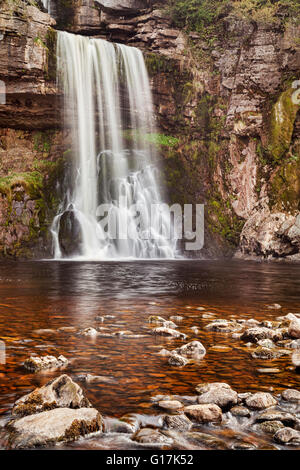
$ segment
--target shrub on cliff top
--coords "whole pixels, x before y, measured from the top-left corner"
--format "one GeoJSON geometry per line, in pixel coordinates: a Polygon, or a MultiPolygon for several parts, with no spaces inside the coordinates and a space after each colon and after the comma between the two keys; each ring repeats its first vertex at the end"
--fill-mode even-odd
{"type": "Polygon", "coordinates": [[[299,18],[299,0],[237,0],[233,1],[225,0],[168,0],[168,11],[176,26],[186,28],[190,30],[201,32],[206,27],[213,24],[219,19],[231,13],[235,15],[259,21],[274,21],[276,17],[287,18],[299,18]]]}

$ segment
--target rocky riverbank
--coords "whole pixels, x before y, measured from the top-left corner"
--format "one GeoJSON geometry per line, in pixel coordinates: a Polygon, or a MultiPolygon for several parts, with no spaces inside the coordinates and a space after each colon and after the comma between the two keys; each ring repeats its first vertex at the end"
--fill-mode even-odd
{"type": "Polygon", "coordinates": [[[12,409],[11,416],[2,431],[7,448],[18,449],[49,447],[73,441],[83,437],[87,439],[86,445],[98,443],[104,446],[107,438],[115,439],[115,449],[118,449],[118,441],[126,441],[131,448],[190,449],[247,450],[259,448],[276,449],[288,446],[300,448],[300,392],[293,389],[286,389],[280,395],[263,392],[251,393],[238,393],[225,383],[200,383],[196,388],[195,396],[159,395],[152,398],[153,416],[129,415],[116,418],[101,416],[101,410],[96,410],[86,397],[81,387],[66,375],[62,375],[16,401],[12,409]]]}
{"type": "MultiPolygon", "coordinates": [[[[117,408],[110,413],[103,413],[101,406],[94,406],[88,388],[96,384],[101,395],[101,387],[119,387],[118,379],[113,376],[88,373],[76,375],[58,375],[76,360],[76,356],[69,359],[63,356],[40,356],[33,354],[24,361],[22,367],[30,372],[32,378],[48,371],[56,375],[53,379],[19,398],[1,420],[0,442],[2,447],[14,449],[67,447],[76,446],[80,438],[80,448],[119,449],[207,449],[230,450],[300,448],[300,390],[290,387],[277,392],[270,386],[268,391],[261,389],[258,382],[255,390],[241,392],[224,382],[199,382],[189,395],[180,393],[180,388],[169,388],[168,393],[152,393],[148,403],[136,403],[141,412],[119,416],[117,408]]],[[[45,339],[54,335],[72,335],[92,342],[107,339],[115,341],[140,341],[148,338],[159,339],[153,358],[157,357],[171,369],[181,370],[194,364],[199,364],[214,351],[223,353],[231,349],[222,343],[222,338],[230,338],[231,345],[237,342],[248,351],[249,357],[262,362],[258,373],[274,376],[281,371],[272,364],[279,358],[287,358],[290,370],[295,374],[299,374],[300,334],[300,313],[281,314],[282,306],[276,303],[265,306],[274,319],[259,321],[253,318],[238,318],[226,319],[214,318],[214,313],[201,306],[194,308],[186,306],[187,315],[173,314],[168,316],[150,315],[140,334],[127,328],[126,322],[116,319],[116,315],[97,315],[89,328],[78,328],[67,326],[56,329],[39,329],[34,332],[45,339]],[[205,323],[201,332],[199,325],[181,331],[189,311],[193,319],[203,318],[205,323]],[[215,342],[213,347],[204,346],[207,342],[204,335],[214,334],[215,342]],[[162,339],[167,346],[163,349],[157,348],[162,339]],[[175,340],[179,347],[171,348],[175,340]],[[201,342],[196,337],[202,332],[201,342]]],[[[159,304],[152,302],[150,308],[157,309],[159,304]]],[[[236,359],[232,356],[232,369],[236,359]]],[[[101,355],[104,361],[107,356],[101,355]]]]}

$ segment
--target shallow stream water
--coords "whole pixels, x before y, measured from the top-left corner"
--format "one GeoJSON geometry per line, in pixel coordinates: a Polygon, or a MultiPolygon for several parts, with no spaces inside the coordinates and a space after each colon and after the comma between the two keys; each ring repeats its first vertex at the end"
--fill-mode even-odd
{"type": "MultiPolygon", "coordinates": [[[[90,374],[110,377],[109,383],[81,384],[91,402],[104,416],[119,417],[129,412],[152,416],[158,413],[150,399],[159,394],[195,395],[195,386],[201,382],[228,382],[237,392],[256,391],[279,392],[286,388],[299,388],[299,376],[293,367],[289,355],[270,361],[252,359],[248,348],[239,340],[232,338],[231,334],[208,332],[202,328],[215,318],[271,320],[291,312],[300,313],[300,264],[202,261],[150,261],[87,263],[83,262],[15,262],[1,261],[0,266],[0,341],[5,342],[6,352],[5,363],[0,364],[0,418],[5,419],[16,399],[62,373],[68,373],[76,382],[81,374],[90,374]],[[173,349],[183,344],[181,340],[164,338],[150,335],[149,315],[158,315],[167,319],[175,314],[184,318],[177,323],[180,331],[188,335],[188,340],[200,340],[208,351],[204,359],[181,368],[170,366],[166,358],[156,354],[161,348],[173,349]],[[32,353],[40,355],[65,355],[70,362],[63,371],[47,371],[34,374],[25,370],[21,364],[32,353]],[[131,330],[138,337],[99,337],[92,339],[76,335],[79,330],[86,327],[107,328],[106,333],[131,330]],[[278,373],[267,373],[257,370],[268,367],[279,369],[278,373]],[[97,315],[109,315],[102,324],[94,320],[97,315]],[[267,308],[275,302],[283,308],[276,310],[267,308]],[[61,327],[74,327],[74,331],[61,331],[61,327]],[[195,332],[191,327],[197,327],[199,331],[195,332]]],[[[83,449],[86,444],[82,441],[72,445],[83,449]]],[[[113,438],[106,446],[114,449],[113,438]]]]}

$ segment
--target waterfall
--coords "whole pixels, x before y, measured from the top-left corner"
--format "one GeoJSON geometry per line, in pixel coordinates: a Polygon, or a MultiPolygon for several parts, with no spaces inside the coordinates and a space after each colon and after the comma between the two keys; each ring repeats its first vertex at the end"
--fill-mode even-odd
{"type": "Polygon", "coordinates": [[[71,129],[73,146],[73,170],[64,188],[64,198],[52,225],[55,258],[77,258],[94,260],[132,258],[175,258],[176,242],[169,212],[163,204],[159,181],[158,155],[152,140],[156,133],[149,80],[142,52],[136,48],[59,31],[57,48],[58,66],[58,81],[64,92],[65,126],[71,129]],[[107,228],[103,228],[104,214],[99,214],[99,205],[106,206],[106,220],[117,220],[116,224],[112,223],[107,228]],[[136,213],[132,207],[142,208],[136,213]]]}

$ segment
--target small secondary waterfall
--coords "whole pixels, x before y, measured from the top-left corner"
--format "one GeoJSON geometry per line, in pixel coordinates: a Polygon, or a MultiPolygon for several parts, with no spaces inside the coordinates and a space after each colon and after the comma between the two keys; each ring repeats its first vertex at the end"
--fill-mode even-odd
{"type": "Polygon", "coordinates": [[[66,124],[72,131],[74,160],[72,176],[64,189],[64,199],[51,228],[54,242],[55,258],[111,259],[118,258],[175,258],[176,244],[169,212],[162,202],[158,181],[159,177],[155,147],[151,141],[155,133],[152,99],[148,76],[142,52],[136,48],[59,31],[57,51],[59,84],[64,88],[66,124]],[[112,222],[105,229],[103,220],[112,222]],[[105,208],[106,215],[99,211],[99,206],[105,208]],[[141,209],[134,212],[133,207],[141,209]]]}

